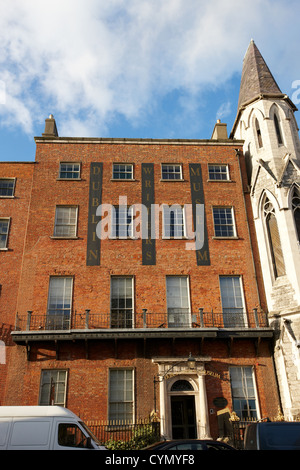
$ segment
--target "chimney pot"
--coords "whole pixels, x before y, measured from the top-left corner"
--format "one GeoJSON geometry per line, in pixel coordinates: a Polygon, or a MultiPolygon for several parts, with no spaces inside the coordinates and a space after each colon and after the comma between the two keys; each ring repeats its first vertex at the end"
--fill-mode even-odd
{"type": "Polygon", "coordinates": [[[51,114],[50,114],[48,119],[45,120],[45,130],[42,136],[45,137],[51,138],[58,137],[58,133],[56,125],[56,122],[53,115],[51,114]]]}
{"type": "Polygon", "coordinates": [[[214,140],[226,140],[228,139],[227,128],[227,124],[225,123],[221,123],[221,121],[222,120],[218,119],[216,124],[215,125],[213,133],[211,139],[214,140]]]}

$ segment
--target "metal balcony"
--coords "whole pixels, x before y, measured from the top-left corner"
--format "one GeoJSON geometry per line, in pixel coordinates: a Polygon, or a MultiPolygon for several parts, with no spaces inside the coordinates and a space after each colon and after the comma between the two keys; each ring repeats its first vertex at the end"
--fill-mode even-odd
{"type": "Polygon", "coordinates": [[[108,313],[92,313],[89,309],[82,313],[62,314],[63,313],[41,315],[30,310],[24,317],[17,315],[15,329],[12,333],[13,340],[18,343],[32,341],[40,341],[53,339],[58,340],[93,339],[125,337],[130,338],[151,338],[182,337],[186,338],[197,337],[248,337],[273,336],[273,328],[269,327],[267,315],[255,309],[249,312],[235,311],[229,311],[220,313],[212,312],[205,312],[201,307],[195,314],[184,311],[157,313],[150,312],[145,309],[140,313],[135,313],[130,310],[116,311],[108,313]]]}

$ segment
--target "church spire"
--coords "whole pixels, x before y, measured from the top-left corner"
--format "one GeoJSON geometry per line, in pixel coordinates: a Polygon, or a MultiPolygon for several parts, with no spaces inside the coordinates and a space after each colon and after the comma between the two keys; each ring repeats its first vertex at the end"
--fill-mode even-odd
{"type": "Polygon", "coordinates": [[[238,112],[242,106],[264,95],[278,95],[279,98],[284,96],[281,91],[269,69],[261,54],[253,40],[251,40],[244,58],[242,73],[238,106],[238,112]]]}

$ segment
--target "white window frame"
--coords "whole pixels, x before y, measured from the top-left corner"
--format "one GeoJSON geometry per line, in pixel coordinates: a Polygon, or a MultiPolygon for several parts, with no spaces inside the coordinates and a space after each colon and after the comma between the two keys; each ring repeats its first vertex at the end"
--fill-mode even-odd
{"type": "Polygon", "coordinates": [[[164,181],[182,181],[183,179],[182,164],[178,163],[170,164],[172,163],[162,163],[161,166],[161,180],[164,181]],[[179,171],[176,170],[179,169],[179,171]]]}
{"type": "Polygon", "coordinates": [[[12,194],[7,195],[3,194],[0,193],[0,198],[14,198],[15,192],[15,186],[16,178],[2,177],[0,179],[0,188],[1,186],[1,182],[4,181],[11,182],[13,183],[12,194]]]}
{"type": "Polygon", "coordinates": [[[77,234],[78,212],[78,206],[70,205],[58,205],[60,206],[56,206],[54,227],[53,238],[70,238],[72,239],[77,238],[77,234]],[[67,220],[63,222],[60,222],[59,218],[60,214],[59,215],[60,210],[63,210],[68,208],[70,213],[67,220]],[[74,228],[70,231],[73,233],[65,234],[60,234],[59,232],[59,228],[61,227],[67,228],[69,229],[74,228]],[[75,222],[72,223],[70,222],[72,209],[73,210],[75,211],[75,222]]]}
{"type": "Polygon", "coordinates": [[[224,181],[228,181],[230,180],[229,169],[229,165],[227,164],[208,164],[208,171],[209,181],[216,181],[220,182],[224,181]],[[226,169],[224,171],[223,167],[224,168],[226,169]]]}
{"type": "Polygon", "coordinates": [[[59,163],[59,178],[57,179],[68,181],[77,181],[81,179],[81,163],[79,162],[72,162],[64,161],[59,163]],[[62,171],[62,165],[70,165],[71,168],[70,171],[64,170],[66,171],[62,171]],[[70,173],[73,175],[70,178],[65,176],[62,176],[62,173],[70,173]],[[78,170],[76,168],[75,170],[75,165],[79,167],[78,170]],[[77,174],[77,178],[76,176],[77,174]]]}
{"type": "Polygon", "coordinates": [[[236,226],[235,219],[234,209],[233,207],[225,206],[213,206],[212,211],[213,215],[214,231],[214,237],[217,238],[236,238],[237,236],[236,226]],[[224,222],[226,222],[222,224],[220,223],[216,223],[216,218],[215,220],[216,212],[217,210],[222,211],[223,209],[224,213],[224,222]],[[217,234],[217,230],[216,230],[218,226],[220,227],[224,227],[228,230],[229,227],[232,227],[232,234],[217,234]],[[228,218],[228,214],[229,212],[231,217],[232,221],[231,223],[228,218]]]}
{"type": "MultiPolygon", "coordinates": [[[[108,419],[110,425],[116,425],[124,423],[124,419],[127,424],[133,424],[135,420],[135,383],[135,372],[134,368],[110,368],[109,371],[108,397],[108,419]],[[112,400],[113,397],[112,392],[112,373],[118,373],[123,372],[123,377],[122,381],[123,385],[122,391],[123,395],[123,400],[118,399],[116,400],[112,400]],[[118,416],[118,412],[112,414],[112,408],[111,410],[113,404],[120,404],[122,405],[131,404],[131,409],[130,418],[125,418],[118,416]],[[131,398],[129,401],[127,396],[128,391],[124,385],[126,384],[126,375],[127,371],[131,373],[131,398]]],[[[126,416],[130,413],[125,412],[126,416]]]]}
{"type": "Polygon", "coordinates": [[[219,278],[220,290],[224,327],[247,327],[248,323],[247,318],[245,304],[244,292],[242,278],[240,275],[220,275],[219,278]],[[230,293],[233,300],[234,301],[232,306],[227,305],[227,300],[231,296],[225,296],[225,290],[222,291],[222,279],[238,279],[239,293],[241,295],[236,295],[235,287],[233,282],[231,282],[232,288],[230,293]],[[239,322],[235,322],[235,318],[239,318],[239,322]],[[238,301],[239,297],[241,299],[240,306],[238,301]],[[229,326],[226,320],[230,319],[229,320],[229,326]]]}
{"type": "Polygon", "coordinates": [[[168,323],[168,327],[185,327],[189,328],[191,325],[191,314],[190,295],[189,276],[183,275],[167,275],[166,278],[166,293],[167,307],[168,323]],[[173,301],[175,300],[175,296],[167,293],[170,292],[170,285],[168,286],[168,279],[185,279],[186,285],[186,292],[187,306],[183,308],[183,296],[181,290],[181,286],[178,287],[179,297],[180,301],[180,305],[173,305],[173,301]]]}
{"type": "Polygon", "coordinates": [[[0,222],[7,222],[7,231],[6,233],[2,233],[1,231],[0,236],[5,235],[6,235],[5,242],[4,246],[0,246],[0,250],[7,251],[8,249],[8,240],[10,228],[10,224],[11,220],[10,217],[0,217],[0,222]]]}
{"type": "Polygon", "coordinates": [[[69,329],[72,313],[73,289],[73,277],[69,276],[50,276],[49,283],[48,297],[47,310],[47,329],[69,329]],[[63,283],[60,297],[54,293],[56,288],[54,284],[58,280],[63,283]],[[56,304],[54,303],[56,299],[57,305],[56,309],[54,306],[56,304]],[[71,285],[67,285],[67,281],[69,281],[71,285]],[[59,299],[62,306],[60,308],[59,299]],[[69,307],[64,306],[69,304],[69,307]],[[68,290],[70,291],[68,296],[68,290]]]}
{"type": "Polygon", "coordinates": [[[134,208],[131,206],[129,207],[125,205],[120,205],[112,207],[111,216],[111,234],[110,238],[115,239],[134,239],[134,208]]]}
{"type": "Polygon", "coordinates": [[[66,403],[67,382],[68,380],[68,370],[64,369],[43,369],[41,372],[40,382],[39,399],[39,405],[43,406],[48,405],[54,405],[61,406],[65,407],[66,403]],[[55,399],[57,397],[57,393],[60,393],[56,389],[56,384],[63,384],[64,381],[64,397],[62,401],[55,399]],[[50,403],[46,403],[46,401],[42,401],[43,392],[41,388],[45,386],[49,386],[49,390],[48,394],[50,403]],[[52,374],[57,375],[57,379],[54,383],[54,398],[53,402],[51,402],[51,397],[52,393],[51,389],[52,374]],[[46,373],[50,373],[50,382],[45,382],[44,378],[46,373]],[[65,381],[59,379],[59,373],[63,372],[65,376],[64,380],[65,381]]]}
{"type": "Polygon", "coordinates": [[[134,178],[134,168],[132,163],[113,163],[112,174],[112,180],[117,181],[132,181],[134,178]],[[125,178],[120,177],[123,173],[125,177],[125,178]],[[121,167],[125,167],[122,171],[121,167]],[[128,176],[130,176],[131,177],[126,177],[128,176]]]}
{"type": "Polygon", "coordinates": [[[229,366],[229,373],[231,390],[233,409],[236,413],[240,419],[244,419],[251,418],[250,416],[246,417],[242,417],[239,412],[234,405],[234,400],[242,400],[247,401],[250,399],[255,400],[256,412],[256,417],[252,418],[259,420],[260,418],[260,414],[259,401],[257,393],[257,388],[256,379],[253,366],[247,366],[229,366]],[[244,372],[246,368],[251,369],[252,381],[253,391],[253,395],[249,399],[248,392],[249,388],[247,386],[247,381],[241,383],[240,388],[245,391],[245,397],[234,395],[231,370],[236,369],[234,370],[241,369],[243,374],[241,374],[242,378],[245,377],[245,372],[244,372]]]}
{"type": "Polygon", "coordinates": [[[163,239],[186,239],[186,218],[185,207],[178,204],[176,204],[169,206],[165,204],[163,206],[163,239]],[[171,221],[171,217],[173,217],[173,221],[171,221]],[[173,234],[170,233],[172,230],[173,234]]]}
{"type": "MultiPolygon", "coordinates": [[[[110,277],[110,304],[111,326],[113,328],[133,328],[134,326],[134,276],[120,276],[116,275],[110,277]],[[117,300],[119,302],[121,297],[113,296],[115,287],[113,287],[113,283],[122,280],[131,280],[131,307],[113,307],[113,300],[117,300]],[[117,317],[117,321],[115,321],[114,315],[118,316],[117,317]]],[[[126,283],[123,288],[125,291],[125,302],[128,298],[126,288],[127,288],[126,283]]]]}

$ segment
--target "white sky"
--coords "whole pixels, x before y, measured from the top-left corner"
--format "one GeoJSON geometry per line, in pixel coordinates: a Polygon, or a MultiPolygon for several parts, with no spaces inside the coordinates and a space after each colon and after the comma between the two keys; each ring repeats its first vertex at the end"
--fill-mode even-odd
{"type": "Polygon", "coordinates": [[[252,37],[255,41],[283,92],[293,95],[292,83],[300,79],[299,33],[300,0],[183,0],[54,0],[47,2],[40,0],[0,0],[0,160],[8,160],[3,154],[4,142],[13,135],[26,142],[43,132],[45,118],[51,113],[55,116],[60,136],[195,138],[210,138],[216,117],[228,122],[230,131],[236,111],[238,90],[243,58],[252,37]]]}

